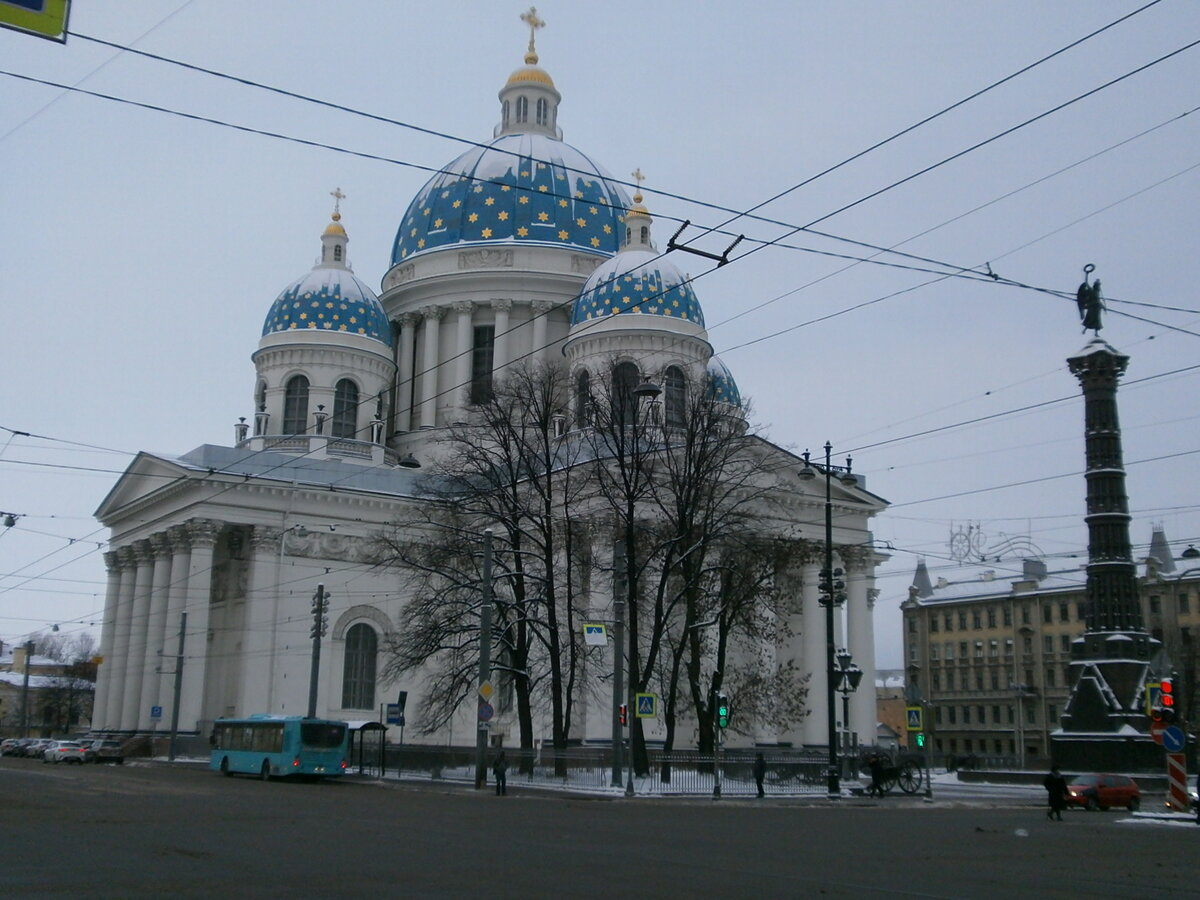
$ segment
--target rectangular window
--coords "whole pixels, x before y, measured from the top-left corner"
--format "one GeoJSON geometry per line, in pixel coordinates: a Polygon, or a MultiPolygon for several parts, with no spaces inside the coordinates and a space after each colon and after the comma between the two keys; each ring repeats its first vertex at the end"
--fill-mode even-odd
{"type": "Polygon", "coordinates": [[[954,646],[953,642],[947,642],[944,645],[945,659],[951,662],[954,658],[954,646]]]}
{"type": "Polygon", "coordinates": [[[986,723],[986,707],[982,705],[978,705],[976,709],[977,716],[977,720],[981,725],[986,723]]]}
{"type": "Polygon", "coordinates": [[[1003,755],[1003,741],[997,738],[994,742],[994,751],[996,755],[1003,755]]]}
{"type": "Polygon", "coordinates": [[[999,653],[999,643],[997,639],[991,639],[989,642],[989,657],[994,658],[998,657],[999,653]]]}
{"type": "Polygon", "coordinates": [[[995,691],[999,689],[999,677],[997,672],[993,671],[990,675],[990,684],[991,690],[995,691]]]}
{"type": "Polygon", "coordinates": [[[1052,604],[1044,603],[1042,609],[1042,619],[1043,623],[1048,623],[1052,622],[1053,612],[1052,604]]]}
{"type": "Polygon", "coordinates": [[[1009,705],[1007,708],[1007,720],[1008,724],[1015,724],[1015,711],[1013,706],[1009,705]]]}
{"type": "Polygon", "coordinates": [[[944,630],[948,632],[953,631],[953,625],[952,616],[949,612],[944,615],[944,630]]]}
{"type": "Polygon", "coordinates": [[[1031,624],[1031,612],[1030,605],[1027,603],[1022,605],[1021,616],[1022,624],[1027,625],[1031,624]]]}
{"type": "Polygon", "coordinates": [[[1076,604],[1076,613],[1078,621],[1084,621],[1086,617],[1085,601],[1081,601],[1076,604]]]}
{"type": "Polygon", "coordinates": [[[1023,639],[1023,652],[1026,654],[1032,654],[1033,651],[1032,646],[1032,638],[1029,636],[1025,636],[1023,639]]]}
{"type": "Polygon", "coordinates": [[[963,642],[959,642],[959,651],[960,659],[965,661],[968,657],[968,645],[966,641],[961,641],[963,642]]]}
{"type": "Polygon", "coordinates": [[[1054,654],[1054,635],[1043,635],[1043,651],[1047,654],[1054,654]]]}
{"type": "Polygon", "coordinates": [[[1182,613],[1190,613],[1190,595],[1186,592],[1181,592],[1178,599],[1179,611],[1182,613]]]}
{"type": "Polygon", "coordinates": [[[474,340],[472,354],[472,363],[470,393],[470,403],[477,404],[486,402],[492,398],[492,381],[494,357],[495,325],[490,325],[474,326],[474,340]]]}
{"type": "Polygon", "coordinates": [[[1048,667],[1045,673],[1046,676],[1045,683],[1047,687],[1056,687],[1056,671],[1054,668],[1048,667]]]}
{"type": "Polygon", "coordinates": [[[1005,640],[1005,657],[1012,657],[1014,649],[1014,644],[1013,639],[1009,638],[1005,640]]]}
{"type": "Polygon", "coordinates": [[[934,661],[939,660],[939,645],[936,643],[931,643],[930,648],[930,659],[934,661]]]}
{"type": "Polygon", "coordinates": [[[992,708],[992,720],[993,724],[1001,724],[1001,707],[998,705],[994,705],[992,708]]]}
{"type": "Polygon", "coordinates": [[[943,717],[942,714],[942,707],[938,706],[934,708],[934,718],[935,724],[940,725],[942,724],[943,717]]]}
{"type": "Polygon", "coordinates": [[[975,675],[975,689],[978,691],[982,691],[984,688],[984,681],[982,672],[977,672],[975,675]]]}
{"type": "Polygon", "coordinates": [[[966,630],[967,626],[967,616],[965,610],[960,610],[958,613],[958,626],[959,630],[966,630]]]}
{"type": "Polygon", "coordinates": [[[940,672],[935,671],[931,675],[932,687],[934,691],[940,691],[941,687],[941,683],[940,672]]]}
{"type": "Polygon", "coordinates": [[[967,725],[971,723],[971,708],[968,706],[964,706],[962,709],[962,724],[967,725]]]}
{"type": "Polygon", "coordinates": [[[937,633],[939,630],[939,621],[936,615],[932,615],[929,619],[929,629],[931,633],[937,633]]]}
{"type": "Polygon", "coordinates": [[[977,640],[974,645],[975,655],[975,659],[982,659],[984,656],[984,648],[983,641],[977,640]]]}
{"type": "Polygon", "coordinates": [[[910,634],[916,634],[918,631],[917,621],[914,615],[907,618],[908,630],[910,634]]]}
{"type": "Polygon", "coordinates": [[[973,628],[978,631],[982,626],[982,616],[980,610],[974,610],[972,615],[973,619],[973,628]]]}
{"type": "Polygon", "coordinates": [[[1025,705],[1025,716],[1026,724],[1032,725],[1036,724],[1036,715],[1037,711],[1035,706],[1032,702],[1025,705]]]}
{"type": "Polygon", "coordinates": [[[964,739],[964,751],[969,754],[973,751],[973,739],[964,739]]]}
{"type": "Polygon", "coordinates": [[[1059,621],[1065,623],[1070,621],[1070,610],[1069,603],[1065,602],[1059,602],[1059,621]]]}
{"type": "Polygon", "coordinates": [[[947,707],[948,719],[949,724],[953,725],[957,724],[957,707],[953,706],[947,707]]]}
{"type": "Polygon", "coordinates": [[[1051,704],[1047,706],[1047,718],[1050,723],[1058,723],[1058,714],[1056,705],[1051,704]]]}
{"type": "Polygon", "coordinates": [[[1012,626],[1013,622],[1012,609],[1008,606],[1003,607],[1003,624],[1006,626],[1012,626]]]}
{"type": "Polygon", "coordinates": [[[989,628],[995,628],[997,620],[996,615],[996,611],[994,607],[989,607],[987,611],[987,624],[989,628]]]}
{"type": "Polygon", "coordinates": [[[1071,636],[1068,634],[1062,634],[1060,637],[1060,652],[1066,654],[1070,653],[1071,647],[1071,636]]]}
{"type": "Polygon", "coordinates": [[[909,652],[909,656],[910,662],[918,662],[918,647],[914,644],[910,645],[909,652]]]}
{"type": "Polygon", "coordinates": [[[1149,599],[1149,609],[1152,614],[1161,614],[1161,604],[1159,596],[1151,596],[1149,599]]]}

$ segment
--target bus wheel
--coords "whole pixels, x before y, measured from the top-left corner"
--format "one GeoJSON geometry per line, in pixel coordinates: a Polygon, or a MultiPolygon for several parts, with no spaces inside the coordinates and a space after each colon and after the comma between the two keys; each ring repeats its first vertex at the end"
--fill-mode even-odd
{"type": "Polygon", "coordinates": [[[270,779],[270,761],[264,760],[262,764],[261,773],[261,778],[264,782],[270,779]]]}
{"type": "Polygon", "coordinates": [[[227,777],[230,777],[232,773],[231,773],[229,765],[229,761],[227,757],[222,759],[220,767],[221,774],[227,777]]]}

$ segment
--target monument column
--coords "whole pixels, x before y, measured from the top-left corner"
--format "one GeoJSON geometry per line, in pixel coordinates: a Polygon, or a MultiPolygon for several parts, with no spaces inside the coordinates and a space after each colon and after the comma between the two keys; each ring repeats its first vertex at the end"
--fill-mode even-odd
{"type": "Polygon", "coordinates": [[[188,528],[183,525],[170,526],[167,532],[172,552],[170,567],[171,576],[167,589],[167,603],[163,631],[163,661],[159,678],[158,693],[159,701],[163,708],[164,720],[169,723],[172,713],[174,682],[181,615],[185,611],[190,557],[190,546],[188,528]]]}
{"type": "Polygon", "coordinates": [[[121,573],[121,580],[114,624],[111,659],[105,662],[113,667],[103,720],[106,728],[116,730],[120,728],[126,686],[125,673],[129,653],[131,620],[137,572],[137,562],[132,546],[127,545],[117,549],[121,573]]]}
{"type": "Polygon", "coordinates": [[[272,684],[276,674],[272,669],[276,651],[275,645],[278,627],[279,555],[283,531],[275,527],[254,525],[250,539],[250,556],[243,631],[243,662],[238,699],[239,712],[243,714],[271,713],[272,684]]]}
{"type": "Polygon", "coordinates": [[[415,330],[420,317],[414,313],[404,313],[399,318],[401,328],[399,336],[395,427],[396,431],[405,432],[411,430],[414,399],[413,388],[413,375],[415,348],[415,330]]]}
{"type": "Polygon", "coordinates": [[[823,546],[813,542],[805,559],[802,570],[801,596],[802,602],[802,628],[804,655],[804,670],[811,674],[807,683],[806,706],[808,713],[804,721],[804,743],[809,746],[826,746],[828,742],[826,705],[828,677],[826,663],[826,642],[824,610],[819,601],[819,573],[823,563],[823,546]]]}
{"type": "Polygon", "coordinates": [[[99,729],[107,728],[106,713],[106,704],[109,696],[112,677],[113,661],[112,656],[117,606],[119,601],[121,580],[121,567],[117,551],[108,551],[103,554],[107,572],[106,596],[102,623],[101,640],[99,654],[103,661],[98,668],[96,693],[93,705],[93,726],[99,729]]]}
{"type": "Polygon", "coordinates": [[[510,316],[513,303],[511,299],[499,299],[491,301],[495,316],[493,355],[493,372],[495,376],[499,377],[503,368],[510,360],[510,350],[512,343],[510,337],[511,323],[510,316]]]}
{"type": "Polygon", "coordinates": [[[208,661],[208,643],[213,557],[214,548],[222,522],[208,519],[191,519],[187,524],[191,550],[188,569],[186,610],[188,614],[187,631],[185,638],[179,726],[182,731],[198,731],[205,713],[204,692],[208,661]]]}
{"type": "Polygon", "coordinates": [[[134,543],[133,548],[137,563],[137,572],[130,621],[129,640],[124,680],[125,688],[121,709],[120,730],[132,731],[138,728],[147,639],[148,616],[154,561],[154,552],[149,540],[139,540],[134,543]]]}
{"type": "Polygon", "coordinates": [[[546,301],[535,301],[532,305],[533,323],[532,356],[533,360],[540,360],[545,358],[547,354],[548,319],[551,312],[555,307],[553,303],[546,301]]]}
{"type": "Polygon", "coordinates": [[[161,696],[158,689],[164,662],[165,638],[168,593],[171,575],[171,544],[167,532],[158,532],[149,538],[153,559],[152,577],[147,620],[147,636],[144,656],[140,706],[138,712],[138,730],[147,731],[154,727],[151,718],[152,706],[161,705],[161,696]]]}
{"type": "Polygon", "coordinates": [[[428,306],[421,309],[424,320],[424,337],[421,382],[420,427],[431,428],[436,425],[436,418],[440,362],[440,322],[445,313],[444,307],[428,306]]]}
{"type": "Polygon", "coordinates": [[[858,734],[859,743],[872,746],[876,739],[875,728],[877,720],[875,697],[875,658],[873,624],[873,600],[871,596],[874,563],[868,550],[860,548],[842,551],[847,564],[847,584],[846,621],[847,647],[855,664],[862,670],[863,675],[858,688],[850,697],[850,729],[858,734]]]}

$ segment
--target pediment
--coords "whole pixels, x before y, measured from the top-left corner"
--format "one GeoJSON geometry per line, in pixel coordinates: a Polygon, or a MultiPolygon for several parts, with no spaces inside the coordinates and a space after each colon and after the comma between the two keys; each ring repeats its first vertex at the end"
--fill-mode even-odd
{"type": "Polygon", "coordinates": [[[122,474],[96,510],[95,515],[104,525],[111,526],[111,522],[121,517],[122,511],[157,494],[162,494],[178,485],[192,470],[170,459],[143,452],[138,454],[122,474]]]}

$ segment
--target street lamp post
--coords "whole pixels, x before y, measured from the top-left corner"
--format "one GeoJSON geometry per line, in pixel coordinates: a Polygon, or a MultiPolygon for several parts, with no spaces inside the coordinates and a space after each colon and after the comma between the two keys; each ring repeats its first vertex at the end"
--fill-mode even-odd
{"type": "Polygon", "coordinates": [[[855,770],[850,766],[851,754],[850,749],[851,731],[849,721],[849,695],[857,690],[864,673],[852,660],[850,652],[843,648],[836,653],[837,690],[842,694],[843,722],[843,762],[842,771],[845,778],[853,777],[855,770]]]}
{"type": "MultiPolygon", "coordinates": [[[[835,470],[843,473],[842,478],[852,482],[851,459],[847,456],[847,465],[843,467],[834,467],[831,462],[832,445],[827,441],[824,446],[825,454],[824,472],[825,476],[825,524],[824,563],[820,575],[820,602],[825,608],[826,648],[826,666],[827,682],[826,687],[828,762],[828,793],[830,797],[840,796],[839,764],[837,749],[837,723],[834,694],[837,677],[835,654],[835,623],[834,608],[845,601],[844,582],[839,581],[842,571],[833,568],[832,515],[832,477],[835,470]]],[[[810,463],[808,450],[804,454],[805,465],[799,474],[801,478],[809,480],[817,475],[810,463]]]]}

